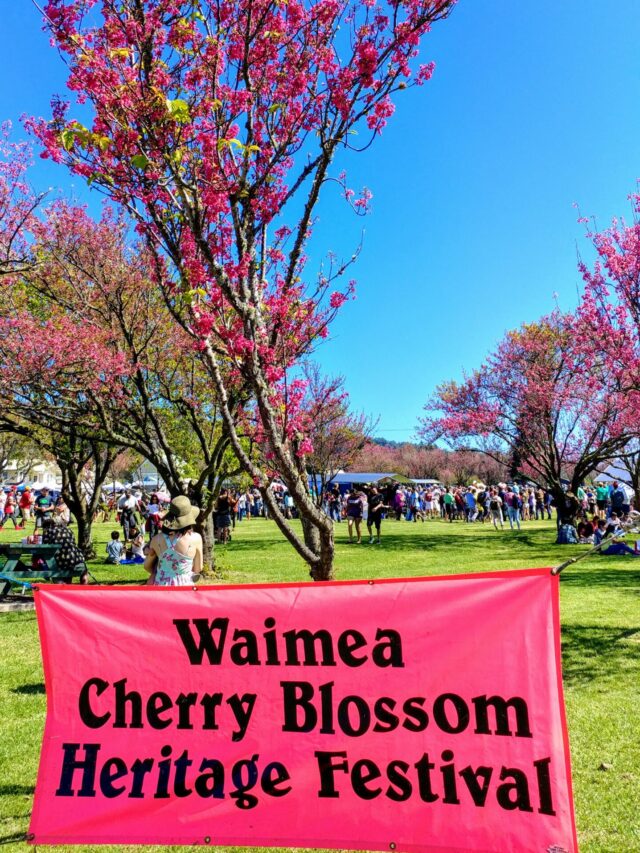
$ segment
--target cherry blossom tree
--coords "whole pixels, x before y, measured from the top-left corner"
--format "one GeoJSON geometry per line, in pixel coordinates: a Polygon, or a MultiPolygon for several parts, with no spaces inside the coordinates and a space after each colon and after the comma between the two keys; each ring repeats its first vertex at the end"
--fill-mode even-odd
{"type": "Polygon", "coordinates": [[[503,456],[493,459],[479,452],[464,449],[450,450],[435,446],[426,446],[408,442],[396,444],[384,445],[374,442],[368,442],[353,462],[352,470],[363,471],[396,473],[414,479],[433,479],[446,484],[465,483],[478,478],[486,483],[496,483],[504,479],[507,470],[503,456]]]}
{"type": "Polygon", "coordinates": [[[211,515],[218,490],[224,478],[238,470],[202,365],[202,354],[191,346],[191,339],[173,319],[161,292],[150,283],[149,265],[153,260],[145,248],[128,245],[126,223],[107,208],[99,221],[92,220],[83,209],[59,201],[48,208],[31,226],[33,234],[29,267],[0,297],[0,416],[5,415],[78,441],[83,438],[94,471],[102,470],[103,451],[93,452],[93,441],[114,449],[129,448],[153,463],[173,496],[188,491],[202,509],[199,520],[206,543],[207,563],[213,544],[211,515]]]}
{"type": "Polygon", "coordinates": [[[630,224],[618,218],[606,229],[599,231],[589,225],[588,220],[580,219],[587,224],[587,236],[596,252],[596,259],[591,267],[582,259],[578,265],[584,281],[584,289],[577,313],[578,342],[584,357],[591,362],[598,359],[605,359],[609,369],[616,374],[621,386],[628,394],[626,411],[637,426],[640,410],[640,194],[630,195],[632,218],[630,224]]]}
{"type": "Polygon", "coordinates": [[[11,141],[11,122],[6,122],[0,126],[0,277],[19,272],[24,269],[27,262],[28,246],[26,235],[35,210],[44,196],[33,193],[26,180],[27,171],[31,160],[31,150],[28,144],[24,142],[16,143],[11,141]]]}
{"type": "Polygon", "coordinates": [[[312,447],[303,430],[296,404],[304,389],[293,386],[289,370],[321,337],[353,286],[339,284],[350,261],[336,263],[314,279],[305,277],[306,251],[321,190],[336,186],[357,211],[365,211],[371,193],[366,189],[357,198],[334,161],[355,145],[354,132],[364,135],[357,147],[366,148],[393,114],[395,93],[430,79],[433,64],[416,65],[420,41],[434,23],[448,16],[454,0],[364,0],[350,4],[344,0],[237,0],[125,0],[116,4],[85,0],[52,0],[45,6],[47,27],[69,66],[69,87],[94,114],[89,127],[69,115],[66,103],[55,102],[52,121],[31,121],[49,156],[66,165],[127,209],[155,252],[157,281],[171,301],[189,307],[185,327],[203,352],[234,452],[263,494],[270,513],[290,543],[308,563],[314,580],[332,577],[333,526],[309,493],[305,459],[312,447]],[[255,437],[268,451],[264,466],[248,455],[229,400],[246,388],[254,401],[255,437]],[[302,539],[284,517],[268,488],[275,470],[284,481],[304,521],[305,535],[302,539]]]}
{"type": "Polygon", "coordinates": [[[384,445],[374,441],[370,441],[365,444],[352,463],[352,470],[359,472],[400,473],[404,473],[404,471],[397,471],[399,462],[397,449],[389,445],[384,445]]]}
{"type": "Polygon", "coordinates": [[[624,447],[628,439],[626,412],[627,402],[615,375],[603,359],[586,359],[577,344],[576,321],[573,316],[555,313],[537,322],[508,333],[481,367],[461,382],[448,382],[440,386],[426,407],[427,415],[421,422],[420,433],[427,440],[444,439],[454,446],[473,447],[498,460],[517,450],[523,473],[550,488],[559,502],[563,497],[563,478],[574,491],[604,461],[611,459],[624,447]]]}
{"type": "Polygon", "coordinates": [[[307,470],[314,484],[317,505],[322,506],[322,497],[332,477],[341,469],[349,469],[374,430],[374,423],[363,414],[352,413],[349,409],[348,396],[344,389],[344,377],[325,377],[316,362],[307,362],[302,366],[306,384],[303,405],[303,428],[314,449],[306,457],[307,470]]]}

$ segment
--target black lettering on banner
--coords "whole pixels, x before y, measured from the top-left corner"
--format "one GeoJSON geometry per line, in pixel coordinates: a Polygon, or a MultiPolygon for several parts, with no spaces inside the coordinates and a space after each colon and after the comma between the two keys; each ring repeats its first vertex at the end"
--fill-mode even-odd
{"type": "Polygon", "coordinates": [[[318,689],[321,697],[321,726],[319,730],[321,734],[334,734],[335,730],[333,724],[333,691],[334,681],[319,685],[318,689]]]}
{"type": "Polygon", "coordinates": [[[226,700],[232,711],[239,728],[232,732],[232,741],[236,742],[242,740],[246,732],[255,704],[257,698],[257,694],[244,693],[241,697],[236,694],[232,695],[226,700]]]}
{"type": "Polygon", "coordinates": [[[172,749],[170,745],[166,745],[161,748],[160,753],[164,760],[158,761],[158,780],[155,793],[153,798],[160,799],[168,799],[170,795],[169,792],[169,781],[170,777],[171,761],[170,757],[172,753],[172,749]]]}
{"type": "Polygon", "coordinates": [[[371,719],[371,714],[367,701],[363,698],[357,695],[351,695],[342,699],[338,706],[338,722],[343,732],[350,737],[357,737],[361,736],[367,732],[369,728],[371,719]],[[351,707],[356,709],[357,722],[352,723],[350,712],[351,707]]]}
{"type": "Polygon", "coordinates": [[[177,797],[183,798],[189,796],[193,791],[186,786],[186,777],[187,769],[194,764],[192,760],[188,758],[188,753],[186,748],[179,757],[174,762],[175,769],[174,786],[174,792],[177,797]]]}
{"type": "Polygon", "coordinates": [[[286,666],[336,666],[333,648],[333,640],[329,631],[322,629],[314,633],[306,629],[301,629],[283,632],[287,655],[286,666]],[[316,642],[320,644],[321,651],[321,664],[318,663],[316,642]],[[302,665],[299,656],[299,644],[301,640],[303,652],[302,665]]]}
{"type": "Polygon", "coordinates": [[[194,618],[193,620],[185,619],[174,619],[173,623],[176,627],[181,640],[189,658],[190,663],[194,665],[202,665],[205,653],[211,665],[220,665],[229,623],[229,618],[217,618],[211,621],[205,618],[194,618]],[[197,644],[192,632],[190,625],[191,621],[198,632],[198,640],[197,644]],[[215,631],[219,632],[216,638],[212,635],[215,631]]]}
{"type": "Polygon", "coordinates": [[[338,798],[340,795],[335,786],[334,773],[338,771],[348,774],[347,751],[333,752],[316,751],[314,754],[317,761],[320,778],[320,789],[318,792],[318,797],[323,798],[338,798]],[[338,758],[337,762],[333,761],[338,758]]]}
{"type": "MultiPolygon", "coordinates": [[[[442,799],[442,803],[458,805],[460,802],[457,795],[456,776],[455,765],[452,763],[447,763],[440,767],[443,780],[445,795],[442,799]]],[[[452,762],[455,754],[450,750],[444,750],[441,755],[441,760],[445,762],[452,762]]]]}
{"type": "MultiPolygon", "coordinates": [[[[176,699],[175,703],[178,708],[178,718],[177,729],[192,729],[191,716],[190,712],[192,707],[196,704],[198,696],[194,691],[186,694],[180,693],[176,699]]],[[[200,703],[204,703],[204,696],[200,703]]],[[[207,697],[209,694],[205,694],[207,697]]]]}
{"type": "Polygon", "coordinates": [[[394,760],[389,763],[387,770],[387,776],[390,784],[385,794],[388,798],[397,802],[403,802],[409,799],[413,790],[412,785],[406,774],[411,766],[407,762],[400,760],[394,760]]]}
{"type": "Polygon", "coordinates": [[[404,666],[402,651],[402,643],[400,634],[396,631],[392,629],[377,629],[376,634],[376,644],[372,650],[372,661],[379,667],[390,667],[403,668],[404,666]]]}
{"type": "Polygon", "coordinates": [[[434,802],[439,799],[439,795],[434,793],[432,787],[431,770],[435,769],[435,764],[429,761],[428,753],[424,753],[422,757],[414,765],[418,775],[419,791],[421,800],[425,802],[434,802]]]}
{"type": "Polygon", "coordinates": [[[277,642],[277,635],[275,630],[276,620],[272,617],[268,617],[264,622],[265,628],[267,628],[263,635],[265,640],[266,654],[265,664],[268,666],[280,665],[277,642]]]}
{"type": "Polygon", "coordinates": [[[361,759],[354,763],[351,773],[351,781],[352,787],[357,796],[365,800],[373,800],[381,794],[382,789],[379,785],[372,788],[368,787],[368,783],[380,778],[382,773],[374,762],[368,759],[361,759]]]}
{"type": "Polygon", "coordinates": [[[553,807],[550,773],[550,756],[533,762],[536,769],[540,804],[539,812],[545,814],[554,816],[556,813],[553,807]]]}
{"type": "Polygon", "coordinates": [[[235,763],[232,769],[232,779],[235,790],[228,795],[236,800],[236,805],[242,809],[249,809],[255,807],[258,802],[258,798],[254,795],[249,793],[255,786],[258,780],[257,762],[260,755],[254,755],[250,760],[242,760],[235,763]],[[246,781],[242,780],[246,769],[246,781]]]}
{"type": "Polygon", "coordinates": [[[393,731],[399,726],[399,719],[397,715],[392,712],[397,704],[395,700],[390,697],[382,697],[375,702],[374,711],[375,716],[378,722],[373,727],[374,732],[384,733],[393,731]]]}
{"type": "Polygon", "coordinates": [[[224,798],[224,785],[225,775],[224,766],[221,761],[214,759],[203,759],[199,769],[199,774],[195,782],[195,789],[199,796],[204,798],[209,797],[220,799],[224,798]]]}
{"type": "Polygon", "coordinates": [[[426,701],[424,697],[413,697],[406,700],[403,706],[403,711],[407,718],[403,723],[403,727],[412,732],[420,732],[427,729],[429,722],[429,717],[423,706],[426,701]]]}
{"type": "Polygon", "coordinates": [[[284,788],[278,786],[290,780],[290,774],[284,765],[279,762],[275,761],[266,765],[262,774],[262,787],[264,792],[268,795],[278,798],[287,795],[292,789],[291,785],[284,788]]]}
{"type": "Polygon", "coordinates": [[[80,743],[63,743],[63,762],[59,786],[56,792],[56,796],[74,796],[73,781],[74,774],[76,770],[82,771],[82,783],[80,788],[77,792],[77,796],[84,797],[96,797],[95,782],[97,758],[97,754],[101,747],[101,744],[85,744],[83,748],[85,755],[84,760],[78,760],[76,756],[80,747],[80,743]]]}
{"type": "Polygon", "coordinates": [[[106,724],[112,715],[108,712],[98,716],[92,709],[90,699],[90,691],[94,688],[97,696],[99,696],[109,687],[109,683],[100,678],[96,677],[87,680],[80,690],[78,705],[80,718],[85,725],[90,728],[99,728],[106,724]]]}
{"type": "Polygon", "coordinates": [[[470,719],[469,710],[464,700],[459,695],[452,693],[446,693],[438,696],[433,703],[433,719],[441,730],[451,734],[457,734],[463,731],[467,728],[470,719]],[[446,703],[451,703],[455,710],[456,718],[456,722],[451,722],[448,715],[446,703]]]}
{"type": "Polygon", "coordinates": [[[314,694],[314,687],[308,682],[286,682],[280,682],[283,693],[284,722],[281,730],[287,732],[309,732],[315,728],[317,721],[317,713],[311,701],[314,694]],[[303,713],[302,721],[299,722],[298,709],[303,713]]]}
{"type": "Polygon", "coordinates": [[[235,629],[233,636],[233,644],[230,648],[230,657],[233,663],[240,666],[245,665],[260,665],[260,660],[256,636],[252,631],[240,629],[235,629]]]}
{"type": "Polygon", "coordinates": [[[363,665],[368,659],[368,655],[364,655],[359,657],[355,656],[354,652],[366,646],[367,642],[364,636],[358,631],[354,629],[344,631],[338,639],[338,654],[347,667],[358,667],[363,665]]]}
{"type": "Polygon", "coordinates": [[[527,704],[522,697],[512,697],[508,700],[496,695],[490,697],[483,695],[472,699],[475,709],[476,727],[475,734],[493,734],[501,736],[513,736],[509,723],[509,708],[514,710],[516,721],[516,736],[531,738],[532,734],[530,728],[527,704]],[[491,706],[495,716],[494,732],[490,728],[488,710],[491,706]]]}
{"type": "Polygon", "coordinates": [[[526,774],[522,771],[516,768],[510,768],[502,766],[500,777],[501,780],[506,780],[509,776],[514,780],[510,782],[503,781],[503,783],[497,787],[496,794],[497,801],[501,807],[507,810],[517,810],[529,812],[533,811],[530,800],[528,781],[526,774]]]}
{"type": "Polygon", "coordinates": [[[459,771],[459,775],[463,778],[475,805],[481,807],[485,806],[488,793],[493,772],[493,768],[486,766],[481,766],[475,769],[470,766],[468,766],[459,771]],[[482,783],[478,780],[482,778],[482,783]]]}
{"type": "Polygon", "coordinates": [[[144,798],[143,789],[144,779],[147,774],[151,772],[154,762],[150,757],[145,759],[137,759],[132,763],[131,770],[133,777],[132,787],[129,793],[129,798],[144,798]]]}
{"type": "MultiPolygon", "coordinates": [[[[213,693],[215,694],[204,693],[200,700],[200,704],[204,710],[204,720],[202,728],[205,730],[217,730],[218,726],[216,720],[216,710],[221,704],[223,700],[223,693],[213,693]]],[[[179,724],[178,728],[183,727],[179,724]]]]}
{"type": "Polygon", "coordinates": [[[140,693],[134,690],[126,691],[127,678],[124,678],[112,683],[115,690],[115,720],[113,726],[115,728],[143,728],[142,717],[142,698],[140,693]],[[130,722],[128,722],[127,709],[129,712],[130,722]]]}
{"type": "Polygon", "coordinates": [[[163,719],[161,715],[174,705],[170,698],[166,693],[158,691],[151,694],[147,700],[146,713],[149,724],[152,728],[160,730],[167,728],[172,722],[171,718],[167,719],[163,719]]]}
{"type": "Polygon", "coordinates": [[[114,798],[125,792],[126,785],[115,787],[113,783],[124,776],[128,775],[128,769],[124,760],[118,757],[113,757],[106,760],[100,771],[100,789],[103,796],[110,798],[114,798]]]}

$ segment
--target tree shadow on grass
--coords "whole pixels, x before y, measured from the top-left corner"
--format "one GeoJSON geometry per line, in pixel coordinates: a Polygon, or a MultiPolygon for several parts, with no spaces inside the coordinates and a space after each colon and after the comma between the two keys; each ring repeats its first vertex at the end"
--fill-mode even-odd
{"type": "Polygon", "coordinates": [[[621,556],[601,559],[608,561],[606,566],[602,563],[597,565],[591,564],[576,566],[570,566],[560,574],[562,586],[591,588],[598,587],[609,587],[618,589],[627,588],[636,593],[640,592],[640,570],[628,568],[630,561],[634,558],[621,556]],[[617,567],[613,567],[617,561],[617,567]]]}
{"type": "Polygon", "coordinates": [[[562,628],[562,641],[563,679],[566,684],[584,684],[596,680],[602,683],[619,679],[621,672],[640,666],[640,626],[632,628],[592,626],[566,626],[562,628]]]}
{"type": "Polygon", "coordinates": [[[16,844],[17,843],[26,841],[26,832],[22,831],[5,836],[0,836],[0,845],[16,844]]]}
{"type": "MultiPolygon", "coordinates": [[[[454,527],[451,533],[430,533],[427,527],[423,532],[420,528],[410,537],[388,530],[382,527],[382,546],[387,550],[405,551],[409,550],[436,550],[447,551],[481,553],[483,559],[487,556],[484,549],[493,544],[502,549],[512,544],[518,547],[529,547],[541,550],[546,547],[553,548],[553,542],[541,539],[542,530],[538,535],[519,532],[504,531],[504,539],[500,532],[480,529],[476,535],[461,535],[456,533],[454,527]],[[511,539],[506,539],[509,534],[511,539]]],[[[336,539],[336,546],[349,545],[348,539],[340,537],[336,539]]],[[[362,533],[363,542],[368,539],[368,531],[363,526],[362,533]]]]}
{"type": "Polygon", "coordinates": [[[0,785],[0,796],[23,795],[33,795],[35,791],[35,785],[6,784],[8,785],[0,785]]]}
{"type": "MultiPolygon", "coordinates": [[[[45,695],[45,687],[44,683],[36,683],[34,684],[26,684],[12,689],[11,693],[22,695],[45,695]]],[[[2,789],[0,788],[0,794],[2,789]]]]}

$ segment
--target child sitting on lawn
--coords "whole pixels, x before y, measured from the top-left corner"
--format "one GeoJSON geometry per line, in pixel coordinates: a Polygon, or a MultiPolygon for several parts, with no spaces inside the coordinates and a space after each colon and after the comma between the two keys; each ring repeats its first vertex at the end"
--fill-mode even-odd
{"type": "Polygon", "coordinates": [[[119,531],[113,531],[111,534],[111,541],[106,545],[107,557],[106,563],[111,564],[117,564],[120,562],[124,549],[122,542],[119,541],[120,535],[119,531]]]}

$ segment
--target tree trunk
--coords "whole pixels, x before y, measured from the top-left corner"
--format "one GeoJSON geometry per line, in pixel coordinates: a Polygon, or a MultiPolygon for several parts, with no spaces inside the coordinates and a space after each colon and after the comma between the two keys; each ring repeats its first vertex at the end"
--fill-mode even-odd
{"type": "Polygon", "coordinates": [[[213,515],[209,514],[202,522],[198,524],[197,529],[202,538],[203,544],[203,575],[208,576],[214,575],[216,570],[215,553],[214,528],[213,523],[213,515]]]}
{"type": "Polygon", "coordinates": [[[96,557],[96,553],[92,538],[92,518],[85,512],[77,512],[73,509],[72,511],[77,524],[77,536],[78,546],[88,560],[96,557]]]}
{"type": "Polygon", "coordinates": [[[187,495],[192,504],[199,507],[201,511],[200,516],[196,525],[196,531],[201,535],[203,544],[203,574],[206,576],[215,574],[215,549],[212,504],[212,498],[206,499],[204,490],[201,488],[196,488],[192,480],[187,489],[187,495]]]}
{"type": "Polygon", "coordinates": [[[321,528],[319,532],[319,548],[317,552],[319,556],[317,564],[311,568],[310,573],[314,581],[329,581],[334,579],[333,560],[334,562],[334,537],[333,522],[328,518],[329,525],[326,529],[321,528]]]}
{"type": "Polygon", "coordinates": [[[317,556],[317,560],[310,566],[310,575],[314,581],[325,581],[333,579],[334,538],[333,521],[327,517],[327,525],[318,525],[315,520],[309,520],[301,516],[304,541],[307,547],[317,556]]]}
{"type": "Polygon", "coordinates": [[[302,515],[300,521],[301,519],[304,541],[307,547],[316,554],[319,554],[320,550],[320,532],[318,527],[313,524],[302,515]]]}

